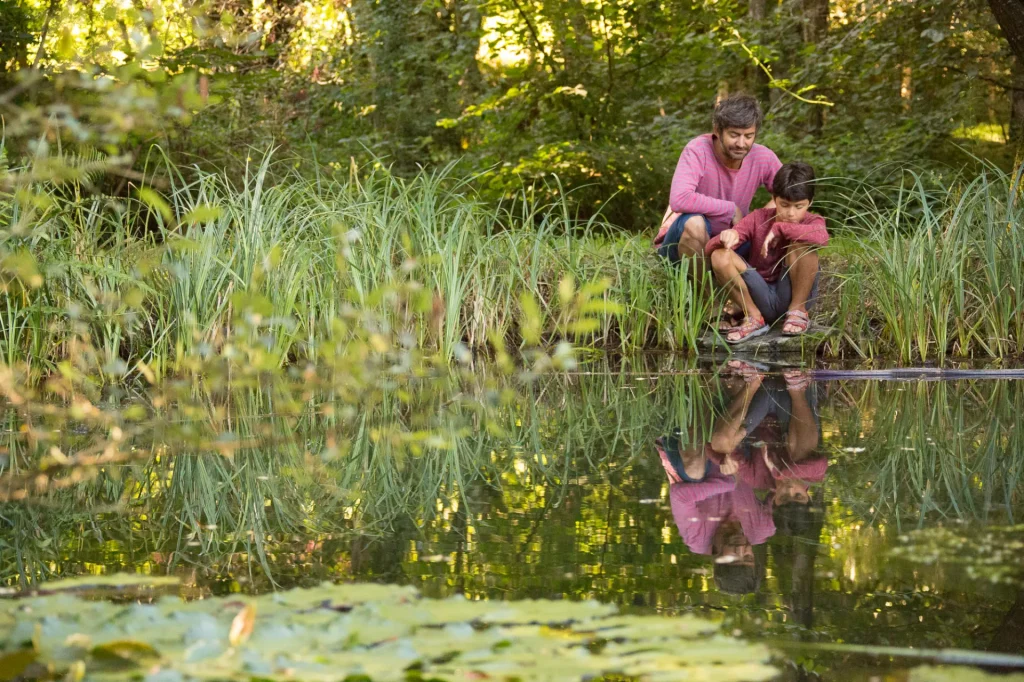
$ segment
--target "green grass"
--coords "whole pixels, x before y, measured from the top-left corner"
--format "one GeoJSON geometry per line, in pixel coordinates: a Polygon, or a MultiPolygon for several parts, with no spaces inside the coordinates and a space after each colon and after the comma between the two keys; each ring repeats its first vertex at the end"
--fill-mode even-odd
{"type": "MultiPolygon", "coordinates": [[[[578,221],[565,200],[548,206],[532,202],[528,191],[504,208],[485,205],[447,168],[402,179],[380,170],[361,176],[298,178],[271,184],[269,154],[236,179],[193,170],[186,175],[163,158],[151,165],[169,179],[159,198],[148,192],[116,200],[87,193],[75,184],[37,186],[34,200],[0,194],[0,220],[6,289],[0,296],[0,356],[8,366],[23,361],[46,373],[70,355],[75,334],[85,329],[111,376],[144,362],[159,375],[176,375],[194,358],[221,351],[241,323],[263,342],[268,363],[280,366],[320,358],[351,309],[376,311],[390,330],[403,330],[417,347],[450,358],[497,338],[514,347],[522,342],[522,299],[538,301],[539,323],[545,341],[567,340],[625,353],[666,348],[692,354],[722,303],[707,275],[692,277],[688,266],[670,270],[653,254],[648,235],[627,235],[595,218],[578,221]],[[598,299],[585,306],[599,323],[570,330],[558,287],[567,275],[576,283],[607,282],[598,299]],[[380,291],[396,284],[418,289],[420,306],[398,306],[380,291]],[[601,315],[602,304],[615,304],[618,313],[601,315]],[[41,287],[29,281],[36,270],[42,275],[41,287]]],[[[927,191],[925,182],[909,173],[896,189],[867,188],[825,208],[844,219],[832,221],[833,242],[824,253],[826,285],[818,317],[842,332],[824,347],[831,356],[889,359],[904,363],[962,357],[1005,359],[1021,356],[1024,333],[1024,233],[1021,229],[1021,176],[991,168],[943,193],[927,191]]]]}

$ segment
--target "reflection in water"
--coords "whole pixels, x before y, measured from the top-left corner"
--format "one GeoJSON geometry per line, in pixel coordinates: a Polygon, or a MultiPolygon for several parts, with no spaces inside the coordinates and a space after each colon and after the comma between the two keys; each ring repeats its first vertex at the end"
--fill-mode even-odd
{"type": "MultiPolygon", "coordinates": [[[[429,455],[398,457],[369,414],[356,432],[343,432],[322,410],[287,418],[266,418],[267,404],[240,405],[230,416],[231,429],[239,436],[231,457],[199,448],[167,457],[171,437],[137,446],[155,455],[105,468],[77,486],[51,490],[27,503],[0,503],[0,581],[13,587],[56,576],[115,570],[174,573],[185,577],[189,595],[272,589],[329,580],[362,579],[415,584],[432,597],[463,593],[472,598],[594,598],[641,610],[673,614],[693,611],[720,615],[729,628],[760,636],[901,646],[1011,649],[1021,639],[1007,624],[1020,605],[1015,586],[975,580],[963,564],[920,565],[888,555],[908,531],[944,524],[959,532],[1020,521],[1024,483],[1024,429],[1016,427],[1024,408],[1024,383],[983,381],[901,383],[857,382],[812,383],[802,374],[655,374],[642,368],[602,374],[545,378],[496,415],[502,430],[478,430],[429,455]]],[[[33,454],[11,421],[0,468],[25,470],[33,454]]],[[[195,417],[210,425],[225,416],[212,413],[195,417]]]]}
{"type": "Polygon", "coordinates": [[[823,511],[819,501],[816,506],[809,486],[823,481],[829,462],[819,450],[821,429],[817,409],[816,390],[805,373],[792,373],[784,377],[767,377],[755,372],[745,374],[742,381],[727,383],[722,409],[697,415],[698,420],[656,440],[656,447],[670,482],[669,493],[672,513],[681,538],[692,553],[712,556],[715,583],[720,591],[732,594],[754,593],[763,585],[766,569],[766,541],[777,534],[795,539],[787,549],[807,548],[795,554],[793,586],[808,592],[799,599],[791,596],[800,623],[811,626],[811,593],[813,589],[813,554],[817,546],[823,511]]]}

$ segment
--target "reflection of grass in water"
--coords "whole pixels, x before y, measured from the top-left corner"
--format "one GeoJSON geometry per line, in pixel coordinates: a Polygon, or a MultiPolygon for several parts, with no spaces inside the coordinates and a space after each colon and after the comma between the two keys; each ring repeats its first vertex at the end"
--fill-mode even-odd
{"type": "MultiPolygon", "coordinates": [[[[253,581],[293,570],[307,542],[334,544],[354,531],[377,536],[397,524],[422,526],[440,511],[473,514],[490,500],[499,500],[543,531],[547,508],[559,505],[576,482],[598,489],[623,470],[661,470],[650,442],[670,429],[691,427],[707,438],[721,389],[711,375],[653,376],[643,364],[628,363],[618,372],[542,377],[506,405],[498,401],[486,420],[472,404],[450,403],[451,396],[481,390],[484,379],[454,379],[441,390],[416,397],[411,405],[385,390],[371,409],[352,420],[331,413],[329,402],[305,408],[292,415],[267,416],[282,396],[238,394],[228,403],[208,400],[207,416],[192,415],[207,443],[229,431],[237,447],[230,458],[211,450],[182,448],[189,454],[161,454],[109,469],[90,483],[48,493],[28,506],[5,504],[0,521],[15,532],[0,533],[0,563],[5,581],[83,569],[75,563],[86,559],[157,571],[189,567],[208,573],[250,573],[253,581]],[[401,445],[401,435],[423,427],[423,414],[444,415],[437,442],[415,453],[401,445]],[[170,563],[149,564],[153,551],[170,563]],[[96,513],[121,507],[121,513],[96,513]]],[[[963,382],[956,384],[830,384],[822,412],[833,462],[830,486],[857,517],[900,526],[913,517],[918,525],[935,516],[982,518],[999,508],[1011,509],[1019,490],[1024,444],[1011,426],[1024,404],[1016,383],[963,382]],[[841,449],[862,447],[856,455],[841,449]]],[[[629,484],[638,499],[663,495],[640,481],[665,481],[656,474],[629,484]]],[[[39,453],[18,454],[23,443],[10,435],[11,459],[26,468],[39,453]]],[[[587,532],[601,536],[612,521],[597,514],[587,522],[587,532]]],[[[156,439],[174,444],[182,431],[170,427],[156,439]]]]}
{"type": "Polygon", "coordinates": [[[926,519],[938,517],[985,520],[1003,514],[1012,521],[1024,467],[1024,439],[1016,425],[1024,405],[1021,384],[1014,382],[982,381],[883,384],[850,382],[839,385],[825,415],[836,436],[830,442],[843,470],[843,476],[833,478],[844,503],[855,507],[859,516],[883,518],[899,527],[916,516],[916,526],[924,525],[926,519]],[[840,452],[845,448],[858,449],[862,452],[840,452]]]}

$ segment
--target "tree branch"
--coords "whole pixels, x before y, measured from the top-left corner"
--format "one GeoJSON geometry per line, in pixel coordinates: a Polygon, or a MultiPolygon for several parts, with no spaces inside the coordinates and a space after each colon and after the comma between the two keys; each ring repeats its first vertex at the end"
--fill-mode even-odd
{"type": "Polygon", "coordinates": [[[557,69],[557,65],[552,58],[547,52],[541,40],[537,31],[529,17],[518,0],[510,0],[522,18],[528,29],[537,48],[541,53],[545,62],[554,74],[557,69]]]}

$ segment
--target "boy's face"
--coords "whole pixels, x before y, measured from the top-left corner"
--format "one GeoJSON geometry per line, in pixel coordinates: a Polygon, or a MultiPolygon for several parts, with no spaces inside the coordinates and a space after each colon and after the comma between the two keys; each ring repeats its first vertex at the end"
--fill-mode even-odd
{"type": "Polygon", "coordinates": [[[748,128],[726,128],[715,132],[718,137],[721,144],[724,155],[731,160],[736,161],[742,161],[749,153],[754,143],[757,132],[757,128],[753,126],[748,128]]]}
{"type": "Polygon", "coordinates": [[[792,201],[779,197],[773,197],[776,204],[776,220],[788,223],[801,223],[808,211],[812,202],[808,200],[792,201]]]}
{"type": "Polygon", "coordinates": [[[777,479],[776,484],[774,502],[777,506],[793,502],[801,504],[806,504],[810,501],[809,488],[808,484],[798,479],[777,479]]]}

